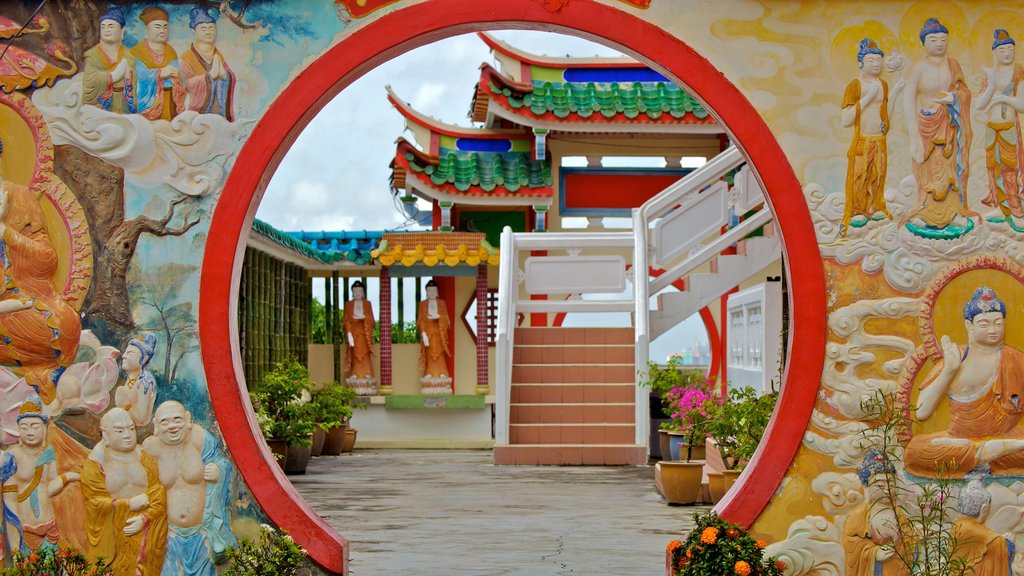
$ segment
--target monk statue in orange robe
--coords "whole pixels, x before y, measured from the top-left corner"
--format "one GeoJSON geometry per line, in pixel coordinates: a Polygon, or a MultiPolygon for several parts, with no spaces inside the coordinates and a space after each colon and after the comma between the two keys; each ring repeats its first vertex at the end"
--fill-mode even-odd
{"type": "Polygon", "coordinates": [[[426,284],[427,299],[420,302],[418,308],[417,327],[421,337],[421,343],[419,367],[423,375],[421,379],[421,393],[426,394],[451,394],[452,379],[448,373],[447,359],[451,354],[448,339],[448,332],[450,321],[445,302],[438,298],[438,285],[433,279],[426,284]]]}
{"type": "Polygon", "coordinates": [[[138,446],[135,425],[129,413],[122,408],[115,407],[106,413],[101,420],[102,440],[93,450],[82,469],[81,484],[86,503],[86,515],[85,519],[89,545],[88,554],[93,559],[102,556],[110,562],[114,576],[159,576],[163,565],[168,533],[166,492],[160,481],[157,462],[138,446]]]}
{"type": "Polygon", "coordinates": [[[949,477],[961,477],[977,467],[988,465],[993,475],[1024,474],[1024,430],[1019,426],[1024,412],[1024,353],[1004,343],[1006,306],[990,287],[979,287],[962,309],[969,342],[963,347],[956,345],[947,335],[941,338],[943,358],[922,383],[917,401],[917,420],[923,422],[931,418],[942,400],[949,399],[949,425],[945,431],[914,435],[905,448],[904,459],[906,471],[919,476],[934,477],[940,472],[949,477]]]}
{"type": "MultiPolygon", "coordinates": [[[[55,386],[62,373],[76,358],[81,333],[80,316],[59,294],[52,280],[58,265],[58,256],[47,229],[39,196],[26,186],[3,180],[0,174],[0,268],[3,272],[0,288],[0,364],[8,366],[37,390],[44,403],[49,404],[55,397],[55,386]]],[[[4,145],[0,141],[0,155],[4,145]]]]}
{"type": "Polygon", "coordinates": [[[137,112],[151,120],[163,119],[169,121],[184,109],[185,91],[182,81],[177,52],[168,42],[169,16],[166,10],[157,6],[147,6],[141,11],[139,18],[146,27],[146,37],[131,49],[131,54],[137,62],[135,71],[137,76],[137,112]]]}
{"type": "Polygon", "coordinates": [[[909,572],[896,555],[897,547],[906,545],[900,537],[899,522],[903,520],[899,507],[895,506],[888,493],[897,494],[898,488],[889,484],[896,480],[895,467],[884,455],[875,450],[870,450],[857,470],[865,492],[865,502],[848,515],[844,524],[843,543],[846,559],[846,576],[908,576],[909,572]]]}
{"type": "Polygon", "coordinates": [[[377,381],[373,371],[372,360],[373,332],[376,325],[373,315],[372,305],[365,298],[365,288],[362,282],[358,280],[352,284],[352,299],[345,303],[343,322],[347,345],[345,363],[345,370],[348,375],[345,381],[347,385],[352,386],[360,396],[375,396],[378,390],[377,381]]]}
{"type": "Polygon", "coordinates": [[[973,478],[960,490],[957,500],[957,509],[961,516],[954,521],[951,532],[952,541],[956,543],[955,556],[965,561],[972,569],[969,573],[975,576],[1008,576],[1014,574],[1013,567],[1016,555],[1012,535],[999,534],[986,525],[990,509],[991,495],[979,478],[973,478]]]}
{"type": "Polygon", "coordinates": [[[939,238],[957,237],[974,227],[968,216],[979,216],[967,208],[967,186],[970,164],[969,157],[972,135],[970,116],[971,93],[959,62],[947,55],[949,30],[935,18],[928,18],[919,35],[926,56],[912,67],[904,96],[905,112],[909,130],[913,172],[917,189],[917,198],[902,220],[910,231],[921,236],[939,238]]]}

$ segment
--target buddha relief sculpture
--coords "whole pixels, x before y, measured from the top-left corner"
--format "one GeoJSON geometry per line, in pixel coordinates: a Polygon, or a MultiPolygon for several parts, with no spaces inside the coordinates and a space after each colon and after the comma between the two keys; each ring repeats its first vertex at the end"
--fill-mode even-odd
{"type": "Polygon", "coordinates": [[[146,27],[145,37],[131,48],[131,53],[137,63],[135,69],[138,84],[137,99],[138,113],[151,120],[163,119],[171,120],[184,108],[185,90],[182,84],[177,52],[168,42],[169,24],[169,15],[167,11],[157,6],[146,6],[139,15],[139,19],[146,27]]]}
{"type": "Polygon", "coordinates": [[[421,390],[423,394],[451,394],[452,379],[447,369],[447,358],[452,356],[448,339],[448,330],[450,326],[450,320],[445,302],[438,298],[438,285],[433,279],[426,284],[426,299],[418,303],[417,328],[421,337],[419,367],[422,373],[421,382],[421,390]]]}
{"type": "Polygon", "coordinates": [[[989,193],[981,203],[996,209],[993,216],[1008,223],[1015,231],[1024,232],[1024,206],[1021,199],[1022,180],[1019,172],[1024,166],[1024,145],[1020,142],[1021,134],[1019,115],[1024,109],[1024,95],[1018,93],[1024,77],[1024,66],[1016,62],[1014,40],[1005,29],[996,29],[993,34],[992,50],[993,62],[991,68],[984,68],[985,78],[976,105],[977,109],[985,112],[986,120],[984,135],[985,154],[989,193]]]}
{"type": "Polygon", "coordinates": [[[219,453],[216,439],[200,426],[192,422],[192,415],[177,401],[166,401],[157,408],[154,415],[155,433],[142,443],[142,449],[156,460],[161,484],[166,489],[168,530],[167,549],[161,575],[211,576],[215,574],[214,557],[237,543],[229,525],[228,508],[230,497],[230,465],[219,453]]]}
{"type": "Polygon", "coordinates": [[[912,67],[904,97],[905,114],[909,130],[912,167],[918,196],[904,217],[902,222],[912,234],[928,238],[955,238],[973,229],[975,223],[969,218],[978,214],[968,209],[967,199],[972,133],[970,114],[971,94],[966,78],[959,62],[948,55],[949,30],[936,18],[928,18],[918,35],[926,55],[912,67]]]}
{"type": "Polygon", "coordinates": [[[99,43],[88,50],[84,55],[83,94],[83,103],[95,106],[116,113],[134,113],[138,111],[137,101],[138,79],[136,75],[136,61],[123,42],[126,19],[122,10],[112,6],[100,18],[99,26],[100,32],[99,43]]]}
{"type": "Polygon", "coordinates": [[[842,103],[842,122],[844,126],[853,127],[854,136],[847,154],[846,201],[843,218],[840,227],[840,235],[845,237],[850,226],[859,227],[866,225],[869,220],[893,219],[884,198],[888,159],[886,137],[890,127],[894,106],[903,87],[902,82],[898,83],[891,95],[888,84],[881,76],[885,54],[873,39],[865,38],[859,43],[857,57],[861,75],[848,84],[842,103]]]}
{"type": "Polygon", "coordinates": [[[374,374],[372,362],[373,332],[376,326],[371,303],[365,299],[365,287],[361,281],[355,281],[351,287],[352,298],[344,306],[343,326],[347,345],[345,361],[345,371],[348,375],[345,381],[346,385],[354,387],[358,396],[375,396],[378,390],[377,379],[374,374]]]}
{"type": "Polygon", "coordinates": [[[102,557],[109,561],[115,576],[157,576],[161,573],[167,542],[167,498],[165,489],[160,481],[156,460],[138,446],[135,423],[127,411],[116,406],[106,413],[101,420],[102,440],[91,452],[82,469],[81,482],[86,504],[85,521],[88,539],[88,553],[91,558],[102,557]]]}
{"type": "Polygon", "coordinates": [[[79,481],[79,474],[71,472],[59,474],[57,470],[55,450],[47,443],[48,416],[44,413],[41,399],[37,395],[23,402],[17,417],[19,443],[8,449],[16,462],[16,472],[5,484],[3,490],[5,500],[20,520],[25,544],[29,550],[57,550],[61,540],[60,532],[51,499],[62,491],[71,483],[79,481]]]}
{"type": "Polygon", "coordinates": [[[941,401],[949,400],[949,422],[947,430],[913,435],[906,447],[904,460],[907,471],[918,476],[935,477],[942,468],[947,476],[961,477],[976,469],[990,469],[992,475],[1024,474],[1024,430],[1018,426],[1024,414],[1024,353],[1004,343],[1007,307],[991,288],[982,286],[976,289],[963,308],[963,317],[968,336],[966,345],[957,345],[946,335],[941,338],[942,358],[920,386],[916,416],[919,421],[926,422],[934,416],[941,401]]]}
{"type": "MultiPolygon", "coordinates": [[[[34,387],[45,404],[52,402],[56,395],[56,383],[77,354],[81,332],[81,319],[76,311],[55,288],[52,278],[60,265],[57,247],[51,239],[41,198],[35,190],[5,179],[0,173],[0,266],[4,278],[0,292],[0,364],[10,367],[34,387]]],[[[0,141],[0,156],[4,143],[0,141]]]]}
{"type": "Polygon", "coordinates": [[[121,367],[126,376],[125,383],[116,389],[114,397],[115,406],[122,408],[128,412],[137,428],[147,427],[151,422],[156,398],[156,381],[149,369],[149,364],[155,352],[156,336],[148,331],[128,341],[121,359],[121,367]]]}

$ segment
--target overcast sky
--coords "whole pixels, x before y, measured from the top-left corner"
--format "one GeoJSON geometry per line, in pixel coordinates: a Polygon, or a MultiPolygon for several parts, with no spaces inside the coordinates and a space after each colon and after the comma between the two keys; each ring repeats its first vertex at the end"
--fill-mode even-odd
{"type": "MultiPolygon", "coordinates": [[[[389,104],[384,86],[391,85],[396,94],[418,111],[453,124],[472,126],[468,114],[482,62],[495,64],[487,46],[474,33],[440,41],[406,53],[374,69],[341,92],[305,128],[279,166],[270,183],[256,216],[283,231],[383,230],[402,226],[404,219],[395,208],[389,189],[390,164],[395,152],[395,140],[404,133],[404,118],[389,104]]],[[[555,56],[620,56],[619,52],[582,39],[551,33],[523,31],[498,31],[491,34],[527,52],[555,56]]],[[[663,360],[669,353],[691,346],[696,335],[705,340],[702,324],[695,317],[666,334],[652,349],[651,359],[663,360]]],[[[371,282],[367,292],[377,310],[376,282],[371,282]]],[[[317,297],[323,302],[322,282],[313,285],[317,297]]]]}

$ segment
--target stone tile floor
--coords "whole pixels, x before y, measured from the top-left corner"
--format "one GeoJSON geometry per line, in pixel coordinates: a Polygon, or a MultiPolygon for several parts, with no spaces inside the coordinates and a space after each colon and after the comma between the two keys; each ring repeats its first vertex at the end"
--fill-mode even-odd
{"type": "Polygon", "coordinates": [[[314,509],[351,542],[351,572],[352,576],[385,575],[460,576],[526,575],[663,575],[665,546],[669,540],[688,531],[694,513],[708,508],[667,506],[653,486],[654,467],[569,467],[493,466],[490,450],[356,450],[353,454],[312,459],[307,475],[289,478],[314,509]]]}

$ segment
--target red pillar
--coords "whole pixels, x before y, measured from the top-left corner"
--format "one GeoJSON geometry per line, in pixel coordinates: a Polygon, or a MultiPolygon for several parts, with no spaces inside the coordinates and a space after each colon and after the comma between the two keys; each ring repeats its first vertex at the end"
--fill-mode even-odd
{"type": "Polygon", "coordinates": [[[380,341],[380,380],[381,394],[386,395],[392,392],[392,353],[391,330],[391,280],[389,267],[381,266],[379,281],[380,317],[379,325],[380,341]]]}
{"type": "Polygon", "coordinates": [[[489,379],[488,344],[489,338],[487,322],[489,304],[487,276],[488,268],[487,264],[480,264],[477,269],[476,284],[476,331],[477,337],[476,341],[477,359],[477,380],[476,393],[484,395],[490,392],[489,379]]]}

